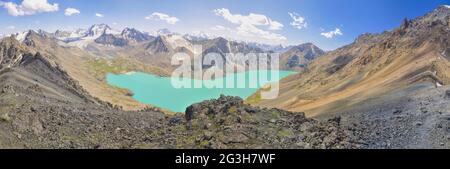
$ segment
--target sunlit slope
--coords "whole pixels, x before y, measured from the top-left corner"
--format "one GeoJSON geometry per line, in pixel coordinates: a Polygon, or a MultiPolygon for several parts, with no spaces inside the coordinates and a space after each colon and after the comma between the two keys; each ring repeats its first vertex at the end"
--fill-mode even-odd
{"type": "Polygon", "coordinates": [[[331,52],[313,61],[305,71],[301,73],[282,80],[280,87],[280,96],[274,100],[260,100],[256,105],[267,107],[276,107],[294,111],[305,111],[309,115],[315,115],[320,113],[337,111],[361,102],[369,98],[379,96],[394,89],[402,88],[415,83],[430,82],[437,86],[450,84],[450,24],[450,9],[442,6],[430,13],[414,20],[405,20],[399,28],[379,34],[365,34],[359,37],[354,43],[331,52]]]}

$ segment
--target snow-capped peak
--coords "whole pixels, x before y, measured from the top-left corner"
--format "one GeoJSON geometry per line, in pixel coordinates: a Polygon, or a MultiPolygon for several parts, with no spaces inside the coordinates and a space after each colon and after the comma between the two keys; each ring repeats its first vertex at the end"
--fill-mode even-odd
{"type": "Polygon", "coordinates": [[[157,30],[154,34],[157,36],[160,35],[168,35],[173,34],[171,31],[166,28],[162,29],[157,30]]]}
{"type": "Polygon", "coordinates": [[[89,28],[87,32],[87,36],[95,38],[97,38],[104,34],[116,34],[117,32],[118,31],[113,31],[108,25],[104,24],[94,24],[89,28]]]}
{"type": "Polygon", "coordinates": [[[140,35],[138,34],[142,34],[143,33],[139,31],[134,28],[130,28],[126,27],[121,33],[121,35],[125,38],[130,38],[140,35]]]}
{"type": "Polygon", "coordinates": [[[128,34],[133,34],[135,32],[139,32],[134,28],[132,28],[126,27],[122,32],[121,34],[123,35],[128,34]]]}
{"type": "Polygon", "coordinates": [[[121,36],[126,39],[131,40],[138,41],[144,41],[150,39],[150,36],[139,31],[134,28],[130,28],[126,27],[121,33],[121,36]]]}
{"type": "Polygon", "coordinates": [[[194,31],[194,32],[184,35],[184,38],[188,40],[194,41],[198,41],[212,39],[213,37],[206,33],[201,31],[194,31]]]}
{"type": "Polygon", "coordinates": [[[69,37],[75,38],[76,37],[81,37],[79,38],[87,36],[87,30],[85,29],[80,29],[82,28],[78,29],[70,33],[69,37]]]}
{"type": "Polygon", "coordinates": [[[287,46],[284,44],[280,44],[276,45],[260,43],[256,42],[247,42],[246,44],[252,47],[256,47],[261,49],[265,51],[281,52],[279,53],[281,53],[286,51],[293,46],[287,46]]]}
{"type": "Polygon", "coordinates": [[[170,46],[174,49],[179,47],[183,47],[189,49],[193,48],[192,47],[192,44],[188,41],[182,36],[177,34],[171,34],[169,35],[161,35],[170,46]]]}
{"type": "Polygon", "coordinates": [[[78,40],[86,36],[87,36],[87,30],[85,29],[78,29],[74,31],[70,31],[58,30],[53,33],[55,37],[56,38],[65,42],[69,42],[73,41],[78,40]]]}
{"type": "Polygon", "coordinates": [[[57,30],[54,32],[54,36],[58,38],[65,38],[70,36],[71,32],[67,31],[57,30]]]}
{"type": "Polygon", "coordinates": [[[25,40],[28,35],[30,31],[25,31],[23,32],[19,32],[14,34],[17,41],[22,42],[25,40]]]}

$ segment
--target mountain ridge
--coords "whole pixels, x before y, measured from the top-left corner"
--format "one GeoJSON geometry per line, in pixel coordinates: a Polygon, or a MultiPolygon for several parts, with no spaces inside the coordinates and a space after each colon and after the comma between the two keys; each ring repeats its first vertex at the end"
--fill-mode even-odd
{"type": "Polygon", "coordinates": [[[425,15],[412,20],[405,19],[399,27],[393,30],[378,34],[365,34],[356,39],[353,43],[329,52],[315,60],[308,66],[306,71],[281,81],[281,89],[280,98],[270,101],[262,101],[256,105],[273,106],[293,111],[305,111],[311,116],[327,112],[342,111],[337,109],[348,108],[366,99],[379,96],[392,90],[415,84],[428,82],[436,86],[449,85],[449,61],[448,56],[444,55],[448,49],[450,36],[449,25],[450,9],[440,7],[425,15]]]}
{"type": "MultiPolygon", "coordinates": [[[[168,58],[164,49],[161,55],[145,54],[149,41],[118,47],[93,43],[82,47],[69,45],[43,31],[30,31],[0,39],[0,147],[12,148],[449,148],[450,104],[450,59],[448,55],[450,42],[450,10],[445,6],[416,19],[411,20],[405,19],[398,28],[383,33],[362,35],[351,44],[326,53],[316,58],[303,70],[282,80],[280,84],[280,97],[270,101],[260,100],[255,93],[255,102],[250,105],[239,98],[223,96],[189,106],[183,114],[172,114],[148,105],[140,105],[130,101],[133,94],[107,85],[104,80],[106,73],[125,73],[131,71],[151,72],[160,75],[171,74],[166,70],[155,69],[149,65],[168,66],[168,58]],[[139,108],[139,111],[127,110],[125,106],[139,108]],[[116,104],[119,99],[123,105],[116,104]],[[312,115],[315,119],[307,118],[312,115]]],[[[237,51],[248,52],[262,49],[223,38],[217,38],[209,42],[196,42],[206,46],[206,50],[222,53],[237,51]]],[[[185,50],[187,45],[171,45],[164,35],[159,37],[162,45],[170,52],[174,49],[185,50]]],[[[305,51],[316,51],[312,44],[305,44],[292,50],[305,51]]],[[[66,37],[70,34],[58,32],[66,37]]],[[[91,43],[95,39],[84,39],[91,43]]]]}
{"type": "MultiPolygon", "coordinates": [[[[72,71],[67,63],[61,62],[62,56],[52,56],[44,50],[50,46],[40,45],[36,42],[49,39],[40,39],[31,33],[29,38],[38,44],[27,46],[12,37],[0,41],[0,111],[0,148],[91,148],[95,149],[120,148],[270,148],[361,148],[362,144],[354,143],[357,138],[352,135],[349,130],[340,126],[338,119],[333,119],[328,122],[321,122],[307,118],[301,113],[292,113],[276,109],[259,109],[243,103],[242,98],[222,96],[218,98],[193,105],[186,110],[185,114],[165,114],[156,108],[148,108],[137,111],[125,111],[119,107],[97,100],[79,86],[72,71]],[[34,51],[43,50],[43,54],[34,51]]],[[[55,46],[54,50],[62,50],[60,46],[55,46]]],[[[78,66],[82,66],[83,62],[78,62],[78,66]]],[[[73,59],[77,59],[76,55],[72,55],[73,59]]]]}

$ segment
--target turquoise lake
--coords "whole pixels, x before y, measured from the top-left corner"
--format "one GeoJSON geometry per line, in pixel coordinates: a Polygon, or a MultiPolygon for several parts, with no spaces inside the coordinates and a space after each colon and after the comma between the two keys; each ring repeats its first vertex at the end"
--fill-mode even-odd
{"type": "Polygon", "coordinates": [[[133,92],[133,98],[139,102],[163,108],[175,112],[184,112],[187,107],[192,104],[211,99],[218,98],[221,94],[233,96],[238,96],[245,99],[253,94],[261,87],[268,83],[275,82],[287,76],[296,73],[291,71],[274,71],[260,70],[258,71],[250,71],[238,73],[215,79],[216,80],[222,80],[224,87],[216,88],[209,88],[205,87],[205,83],[209,83],[216,82],[213,80],[197,80],[188,78],[187,81],[192,84],[197,83],[201,83],[202,88],[177,88],[172,85],[172,77],[162,77],[150,74],[138,72],[132,72],[124,74],[116,74],[108,73],[106,79],[108,84],[114,86],[127,89],[133,92]],[[266,75],[268,81],[263,81],[262,83],[258,83],[259,77],[265,77],[262,75],[266,75]],[[232,80],[228,83],[235,82],[232,88],[225,87],[227,81],[232,80]],[[241,86],[237,86],[238,78],[244,79],[245,85],[243,87],[243,81],[239,81],[241,86]],[[278,77],[271,78],[271,73],[278,73],[278,77]],[[250,83],[254,83],[252,87],[250,87],[250,83]]]}

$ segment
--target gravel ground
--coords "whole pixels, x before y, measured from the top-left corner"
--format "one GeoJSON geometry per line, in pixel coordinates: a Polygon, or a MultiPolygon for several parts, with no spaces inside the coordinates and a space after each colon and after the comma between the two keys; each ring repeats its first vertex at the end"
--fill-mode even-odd
{"type": "Polygon", "coordinates": [[[362,104],[354,106],[351,110],[338,113],[332,113],[320,116],[319,119],[325,119],[337,116],[342,117],[343,125],[346,126],[357,128],[359,133],[355,133],[361,140],[365,144],[364,148],[411,148],[415,149],[430,148],[450,148],[450,86],[444,86],[436,88],[434,84],[428,83],[423,83],[405,89],[401,89],[379,97],[366,101],[362,104]]]}

